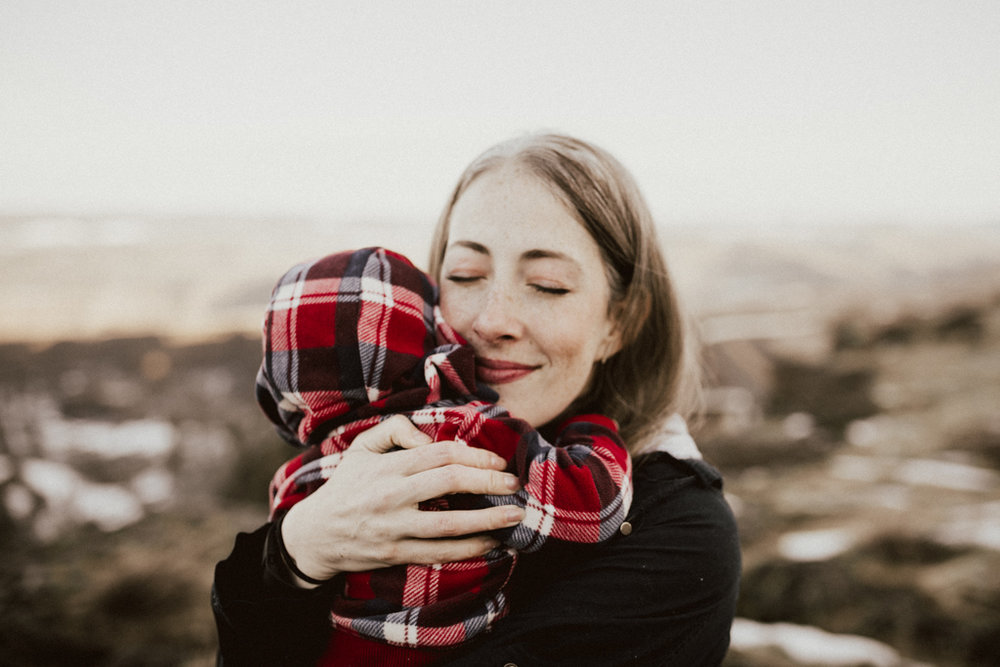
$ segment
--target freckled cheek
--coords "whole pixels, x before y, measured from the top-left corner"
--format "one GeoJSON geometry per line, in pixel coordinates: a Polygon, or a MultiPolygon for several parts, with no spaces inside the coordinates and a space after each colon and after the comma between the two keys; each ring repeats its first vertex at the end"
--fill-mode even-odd
{"type": "Polygon", "coordinates": [[[598,332],[604,325],[603,318],[597,315],[597,309],[591,304],[582,304],[578,307],[559,311],[547,310],[540,320],[541,325],[537,330],[542,332],[552,356],[560,359],[564,365],[570,367],[583,366],[589,368],[594,360],[595,351],[598,345],[598,332]]]}
{"type": "Polygon", "coordinates": [[[551,328],[546,332],[548,341],[547,349],[549,358],[553,360],[553,365],[558,366],[564,372],[575,375],[580,374],[588,374],[593,362],[593,354],[591,342],[591,337],[587,335],[588,324],[581,327],[557,328],[551,328]]]}
{"type": "Polygon", "coordinates": [[[467,337],[468,329],[475,315],[472,309],[472,304],[468,303],[468,299],[457,298],[448,291],[442,288],[440,299],[441,312],[444,319],[448,324],[462,335],[467,337]]]}

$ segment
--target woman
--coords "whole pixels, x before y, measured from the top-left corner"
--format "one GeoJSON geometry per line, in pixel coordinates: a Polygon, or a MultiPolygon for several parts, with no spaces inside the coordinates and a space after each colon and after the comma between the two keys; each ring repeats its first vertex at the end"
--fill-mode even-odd
{"type": "MultiPolygon", "coordinates": [[[[574,545],[524,557],[512,583],[511,612],[492,632],[464,648],[454,665],[618,664],[715,665],[725,656],[738,586],[739,554],[734,520],[722,496],[719,474],[698,460],[677,458],[667,450],[690,442],[686,435],[664,432],[668,416],[683,410],[696,378],[685,346],[683,322],[646,206],[630,176],[611,155],[582,141],[557,135],[538,135],[503,143],[479,157],[464,173],[439,221],[429,268],[440,284],[440,304],[445,319],[474,347],[480,380],[498,392],[500,404],[542,432],[562,416],[593,410],[615,418],[635,460],[633,507],[618,536],[600,545],[574,545]]],[[[394,417],[357,438],[330,482],[294,507],[283,520],[281,537],[298,570],[314,581],[331,579],[340,573],[404,563],[431,563],[483,555],[497,544],[487,533],[521,521],[521,511],[502,507],[456,512],[418,512],[417,502],[450,493],[513,493],[517,483],[491,454],[454,443],[429,443],[404,419],[394,417]]],[[[329,642],[328,590],[286,572],[263,552],[269,525],[238,539],[232,555],[218,565],[213,593],[223,664],[310,664],[329,642]]]]}

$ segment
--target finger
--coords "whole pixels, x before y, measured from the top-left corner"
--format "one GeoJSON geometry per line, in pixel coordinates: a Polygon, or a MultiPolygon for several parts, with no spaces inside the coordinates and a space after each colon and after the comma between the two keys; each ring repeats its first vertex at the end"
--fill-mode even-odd
{"type": "Polygon", "coordinates": [[[486,470],[459,465],[448,465],[420,472],[409,477],[403,493],[408,493],[410,502],[415,503],[450,494],[461,493],[496,495],[508,495],[517,491],[521,486],[516,476],[494,470],[486,470]]]}
{"type": "Polygon", "coordinates": [[[515,505],[505,505],[472,510],[418,511],[409,523],[412,537],[428,539],[453,538],[488,532],[517,525],[526,518],[524,509],[515,505]]]}
{"type": "Polygon", "coordinates": [[[501,457],[494,453],[487,450],[452,441],[442,441],[423,446],[409,451],[395,453],[402,465],[399,469],[406,474],[413,474],[449,465],[456,465],[487,470],[504,470],[507,466],[507,462],[501,457]]]}
{"type": "Polygon", "coordinates": [[[459,561],[481,556],[501,545],[496,539],[486,536],[472,536],[453,540],[424,540],[420,539],[406,540],[397,544],[387,564],[409,564],[428,565],[438,563],[459,561]]]}
{"type": "Polygon", "coordinates": [[[432,442],[430,437],[419,430],[405,417],[401,415],[394,415],[357,436],[350,447],[363,449],[375,453],[386,453],[395,447],[411,448],[432,442]]]}

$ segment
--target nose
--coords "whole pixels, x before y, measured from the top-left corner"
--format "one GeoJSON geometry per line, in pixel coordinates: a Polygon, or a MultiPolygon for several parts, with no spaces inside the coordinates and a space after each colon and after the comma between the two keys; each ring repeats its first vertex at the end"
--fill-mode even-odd
{"type": "Polygon", "coordinates": [[[519,313],[520,311],[515,295],[509,290],[494,285],[487,293],[480,309],[473,321],[473,332],[483,341],[494,343],[519,339],[523,335],[524,325],[519,313]]]}

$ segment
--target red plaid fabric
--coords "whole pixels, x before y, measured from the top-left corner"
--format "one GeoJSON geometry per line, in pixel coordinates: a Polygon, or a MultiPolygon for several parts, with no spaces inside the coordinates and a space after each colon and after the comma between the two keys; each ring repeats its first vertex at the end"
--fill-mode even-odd
{"type": "Polygon", "coordinates": [[[331,256],[292,268],[276,285],[264,324],[264,358],[257,380],[257,399],[284,438],[307,449],[278,469],[271,483],[271,515],[276,517],[323,484],[355,437],[386,417],[400,412],[436,441],[455,440],[495,452],[508,461],[508,471],[518,475],[524,488],[513,496],[452,496],[425,503],[421,509],[440,510],[514,504],[526,509],[525,521],[496,535],[505,545],[481,558],[429,566],[403,566],[347,575],[343,592],[337,596],[330,616],[337,627],[376,641],[400,647],[447,647],[459,644],[487,629],[507,611],[506,587],[519,551],[536,551],[550,539],[584,543],[604,541],[617,531],[631,503],[631,462],[612,420],[600,415],[581,415],[564,423],[554,444],[492,402],[496,394],[476,383],[473,351],[443,321],[434,306],[436,292],[427,277],[402,256],[383,249],[371,248],[331,256]]]}

